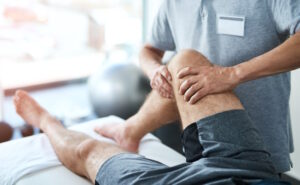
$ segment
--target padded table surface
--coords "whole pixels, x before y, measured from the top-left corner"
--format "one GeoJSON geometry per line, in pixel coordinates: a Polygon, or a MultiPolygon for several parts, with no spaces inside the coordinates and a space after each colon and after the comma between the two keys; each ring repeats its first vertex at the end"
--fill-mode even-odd
{"type": "MultiPolygon", "coordinates": [[[[16,185],[37,185],[41,184],[46,185],[89,185],[93,184],[86,179],[75,174],[63,166],[59,166],[50,168],[37,172],[28,175],[22,178],[18,181],[16,185]]],[[[141,149],[144,156],[148,158],[156,160],[161,162],[169,166],[173,166],[185,162],[185,158],[180,154],[172,149],[161,143],[157,141],[153,141],[152,143],[147,144],[146,148],[141,149]]]]}
{"type": "MultiPolygon", "coordinates": [[[[16,182],[16,185],[41,185],[39,184],[48,185],[88,185],[93,184],[86,179],[75,174],[63,166],[58,160],[46,136],[43,134],[41,135],[34,136],[27,138],[21,139],[17,141],[8,142],[4,144],[0,144],[0,152],[4,151],[0,156],[0,161],[4,161],[2,169],[7,170],[0,172],[0,180],[1,184],[9,185],[14,184],[11,182],[16,182]],[[22,174],[18,178],[10,174],[11,170],[16,174],[22,174]],[[25,152],[20,152],[21,149],[25,152]]],[[[162,144],[160,140],[151,134],[147,134],[141,141],[139,148],[139,154],[151,159],[155,160],[170,166],[178,165],[185,162],[185,157],[167,146],[162,144]]],[[[113,141],[98,135],[92,130],[96,125],[103,124],[106,122],[110,123],[124,121],[117,117],[111,116],[112,117],[103,118],[72,127],[69,129],[85,133],[94,138],[101,141],[113,143],[113,141]]]]}

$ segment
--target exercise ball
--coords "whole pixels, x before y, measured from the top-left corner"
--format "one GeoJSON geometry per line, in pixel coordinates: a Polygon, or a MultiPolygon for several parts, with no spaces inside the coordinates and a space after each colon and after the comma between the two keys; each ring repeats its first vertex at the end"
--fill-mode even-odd
{"type": "Polygon", "coordinates": [[[144,101],[147,95],[151,89],[148,79],[144,75],[140,69],[136,66],[132,64],[126,64],[118,63],[116,64],[108,64],[100,69],[100,70],[90,77],[88,82],[89,94],[90,99],[93,109],[97,116],[102,117],[110,115],[115,115],[120,117],[126,119],[136,113],[144,101]]]}
{"type": "Polygon", "coordinates": [[[13,134],[13,129],[9,124],[2,121],[0,123],[0,143],[8,141],[12,138],[13,134]]]}

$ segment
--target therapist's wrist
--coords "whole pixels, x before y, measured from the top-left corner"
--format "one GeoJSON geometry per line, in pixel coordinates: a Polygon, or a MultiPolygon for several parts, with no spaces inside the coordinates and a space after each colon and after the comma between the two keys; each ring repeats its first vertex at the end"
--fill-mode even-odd
{"type": "Polygon", "coordinates": [[[243,68],[241,65],[237,65],[232,67],[231,66],[232,72],[233,77],[235,80],[236,85],[240,84],[244,82],[245,82],[245,71],[244,73],[243,68]]]}

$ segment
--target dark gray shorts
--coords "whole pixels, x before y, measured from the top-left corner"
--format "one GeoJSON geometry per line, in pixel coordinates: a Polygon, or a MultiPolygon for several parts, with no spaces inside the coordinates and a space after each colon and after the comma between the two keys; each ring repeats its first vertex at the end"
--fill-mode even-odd
{"type": "Polygon", "coordinates": [[[233,110],[220,113],[200,120],[192,124],[183,131],[182,138],[183,145],[187,162],[173,167],[169,167],[161,163],[146,158],[140,155],[127,153],[115,155],[105,162],[100,168],[96,178],[95,185],[131,185],[135,184],[140,185],[178,185],[207,184],[213,185],[218,184],[235,184],[238,182],[255,182],[264,179],[276,179],[278,178],[270,161],[270,155],[265,150],[263,142],[257,130],[252,123],[247,114],[244,110],[233,110]]]}

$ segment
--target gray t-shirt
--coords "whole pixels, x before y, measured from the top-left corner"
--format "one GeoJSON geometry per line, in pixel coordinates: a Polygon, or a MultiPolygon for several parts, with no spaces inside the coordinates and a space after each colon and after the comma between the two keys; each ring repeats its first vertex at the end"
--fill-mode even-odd
{"type": "MultiPolygon", "coordinates": [[[[282,43],[291,35],[300,30],[300,0],[192,0],[165,0],[162,5],[154,22],[151,36],[148,42],[153,46],[164,51],[168,50],[177,52],[183,49],[193,49],[197,50],[206,56],[212,63],[223,66],[232,66],[247,61],[268,51],[276,47],[282,43]]],[[[245,83],[238,86],[235,91],[242,102],[249,115],[261,133],[268,151],[271,153],[272,160],[278,172],[284,172],[290,170],[290,158],[289,153],[293,151],[292,135],[291,128],[289,107],[290,87],[290,73],[284,73],[263,78],[245,83]]]]}

